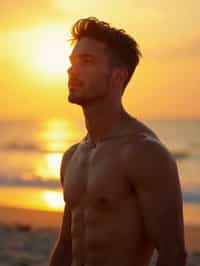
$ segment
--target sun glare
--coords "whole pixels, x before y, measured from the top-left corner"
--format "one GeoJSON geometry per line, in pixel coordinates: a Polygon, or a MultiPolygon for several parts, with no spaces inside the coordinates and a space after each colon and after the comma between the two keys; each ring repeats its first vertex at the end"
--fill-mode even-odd
{"type": "Polygon", "coordinates": [[[70,65],[69,58],[68,58],[71,52],[71,48],[69,43],[67,42],[69,38],[69,34],[66,27],[58,26],[50,26],[46,27],[40,28],[34,30],[30,32],[22,32],[16,36],[20,39],[20,53],[23,57],[21,58],[27,59],[22,61],[23,64],[28,64],[32,67],[34,71],[40,73],[44,77],[46,74],[48,78],[58,77],[59,76],[63,76],[63,74],[70,65]]]}
{"type": "Polygon", "coordinates": [[[43,155],[43,159],[40,158],[35,165],[35,175],[43,179],[54,180],[59,180],[60,174],[60,170],[63,153],[74,143],[81,138],[82,130],[81,128],[77,128],[70,120],[60,119],[50,119],[46,121],[42,124],[41,130],[37,137],[39,142],[42,143],[43,147],[44,154],[43,155]]]}
{"type": "Polygon", "coordinates": [[[33,62],[38,69],[51,75],[53,74],[58,75],[56,74],[62,73],[67,69],[69,65],[69,61],[68,57],[70,53],[70,46],[68,46],[65,39],[64,40],[65,35],[61,31],[57,30],[52,31],[51,29],[47,29],[46,31],[42,32],[39,33],[40,37],[37,41],[36,44],[35,48],[36,54],[33,59],[33,62]]]}
{"type": "Polygon", "coordinates": [[[63,198],[63,192],[60,190],[49,190],[40,188],[20,187],[0,187],[0,202],[1,206],[18,208],[33,209],[37,210],[54,211],[63,211],[64,203],[65,205],[63,198]],[[9,197],[9,201],[7,200],[9,197]]]}
{"type": "Polygon", "coordinates": [[[49,207],[50,209],[55,210],[62,210],[64,206],[64,202],[63,197],[61,192],[51,191],[45,191],[43,195],[44,195],[44,199],[49,207]]]}
{"type": "Polygon", "coordinates": [[[74,129],[72,124],[69,120],[55,119],[50,119],[45,123],[43,132],[42,133],[41,137],[43,140],[43,142],[46,142],[46,149],[50,152],[64,152],[68,147],[71,143],[73,138],[76,137],[76,133],[74,129]]]}
{"type": "Polygon", "coordinates": [[[43,179],[54,180],[59,180],[60,174],[60,168],[62,157],[62,153],[50,153],[45,155],[43,160],[38,161],[38,163],[36,166],[35,172],[36,176],[38,176],[43,179]]]}
{"type": "Polygon", "coordinates": [[[61,161],[62,157],[62,154],[59,153],[55,154],[57,153],[53,154],[55,153],[51,154],[48,154],[46,157],[47,167],[47,171],[49,171],[53,177],[59,176],[60,168],[61,161]]]}

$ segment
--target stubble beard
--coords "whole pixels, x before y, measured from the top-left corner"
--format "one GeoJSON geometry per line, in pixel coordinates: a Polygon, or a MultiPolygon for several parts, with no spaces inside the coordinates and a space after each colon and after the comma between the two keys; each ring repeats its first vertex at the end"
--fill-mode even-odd
{"type": "Polygon", "coordinates": [[[71,94],[68,95],[68,100],[70,103],[79,105],[83,107],[90,106],[88,105],[95,104],[95,102],[99,101],[105,98],[109,93],[110,80],[108,74],[105,78],[105,81],[100,84],[95,85],[91,85],[91,87],[87,90],[89,91],[93,91],[96,86],[100,87],[100,90],[97,90],[98,92],[99,93],[86,97],[83,96],[81,97],[71,94]]]}
{"type": "Polygon", "coordinates": [[[75,96],[71,94],[69,94],[68,97],[68,102],[72,103],[73,104],[82,105],[83,103],[83,98],[75,96]]]}

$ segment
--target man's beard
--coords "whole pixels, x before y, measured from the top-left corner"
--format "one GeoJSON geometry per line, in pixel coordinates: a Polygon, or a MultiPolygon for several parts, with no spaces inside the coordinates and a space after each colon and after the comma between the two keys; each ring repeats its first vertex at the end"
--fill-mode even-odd
{"type": "Polygon", "coordinates": [[[107,91],[103,91],[101,94],[93,95],[89,97],[83,97],[85,96],[80,97],[72,94],[69,94],[68,99],[69,102],[75,104],[82,106],[87,106],[94,103],[99,100],[105,98],[108,94],[108,88],[107,91]]]}
{"type": "MultiPolygon", "coordinates": [[[[92,95],[89,95],[84,97],[84,95],[82,96],[73,95],[73,93],[70,93],[68,96],[68,101],[71,103],[76,104],[82,106],[87,106],[96,102],[97,101],[102,99],[106,97],[109,93],[109,89],[110,83],[108,77],[103,84],[103,81],[102,84],[98,84],[98,86],[101,86],[101,90],[96,94],[92,95]]],[[[95,86],[96,85],[91,86],[90,90],[93,91],[93,89],[95,86]]]]}
{"type": "Polygon", "coordinates": [[[68,101],[71,103],[76,104],[81,106],[85,104],[84,103],[88,101],[88,100],[83,98],[83,97],[76,96],[72,94],[69,94],[68,97],[68,101]]]}

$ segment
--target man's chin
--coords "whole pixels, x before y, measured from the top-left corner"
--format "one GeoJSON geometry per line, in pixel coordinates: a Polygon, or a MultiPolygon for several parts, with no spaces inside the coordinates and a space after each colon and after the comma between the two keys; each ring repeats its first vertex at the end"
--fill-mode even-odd
{"type": "Polygon", "coordinates": [[[83,107],[83,106],[87,106],[94,103],[98,100],[104,98],[102,97],[106,97],[104,95],[95,97],[88,98],[78,97],[72,94],[69,94],[68,97],[68,102],[79,105],[83,107]]]}
{"type": "Polygon", "coordinates": [[[82,105],[84,101],[83,100],[83,99],[76,97],[72,96],[74,95],[69,95],[68,98],[68,102],[79,105],[82,105]]]}

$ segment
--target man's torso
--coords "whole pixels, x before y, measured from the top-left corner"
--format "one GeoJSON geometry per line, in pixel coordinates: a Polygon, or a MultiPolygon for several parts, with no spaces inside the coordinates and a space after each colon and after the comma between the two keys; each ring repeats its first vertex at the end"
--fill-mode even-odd
{"type": "MultiPolygon", "coordinates": [[[[95,148],[85,140],[78,145],[66,167],[64,178],[64,196],[66,203],[70,207],[72,215],[71,227],[72,247],[72,266],[98,266],[96,265],[115,266],[119,265],[128,266],[141,266],[146,265],[152,252],[152,246],[145,231],[144,222],[140,210],[135,189],[133,185],[129,182],[125,164],[125,151],[130,144],[131,135],[128,134],[120,137],[107,139],[99,142],[95,148]]],[[[139,134],[135,134],[135,149],[137,150],[139,139],[139,134]]],[[[132,149],[134,149],[134,143],[131,141],[132,149]]]]}

